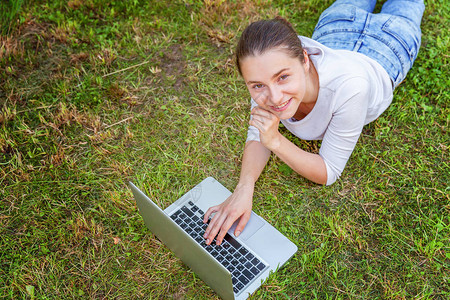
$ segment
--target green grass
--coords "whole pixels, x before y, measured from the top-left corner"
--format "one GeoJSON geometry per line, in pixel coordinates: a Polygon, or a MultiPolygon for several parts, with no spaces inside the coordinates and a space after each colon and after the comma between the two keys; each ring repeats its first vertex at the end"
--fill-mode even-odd
{"type": "MultiPolygon", "coordinates": [[[[126,183],[131,179],[162,207],[167,206],[207,176],[213,176],[231,190],[237,183],[249,112],[249,96],[233,65],[232,54],[239,32],[251,21],[280,14],[290,20],[301,34],[310,36],[320,13],[333,1],[204,1],[143,1],[57,0],[51,1],[30,1],[14,14],[10,13],[14,25],[1,37],[0,61],[0,298],[12,299],[139,298],[210,299],[218,296],[145,228],[126,183]]],[[[330,187],[316,185],[298,176],[276,157],[271,158],[256,187],[253,209],[295,242],[299,250],[286,266],[276,273],[253,295],[253,299],[324,298],[401,299],[445,299],[450,297],[449,114],[449,38],[446,21],[450,18],[446,1],[428,0],[423,22],[422,49],[406,80],[395,92],[393,103],[379,119],[365,127],[359,142],[340,180],[330,187]]],[[[289,137],[302,148],[317,151],[319,143],[302,141],[289,137]]]]}

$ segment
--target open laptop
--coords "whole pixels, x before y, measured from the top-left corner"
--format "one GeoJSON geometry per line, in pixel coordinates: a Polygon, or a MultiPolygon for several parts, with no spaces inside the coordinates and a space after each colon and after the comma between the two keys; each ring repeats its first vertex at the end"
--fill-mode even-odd
{"type": "Polygon", "coordinates": [[[258,288],[269,275],[287,262],[297,251],[297,246],[253,211],[249,221],[239,237],[235,237],[233,233],[237,222],[230,228],[221,245],[215,245],[215,239],[208,247],[203,237],[207,224],[203,224],[203,215],[209,207],[220,204],[232,193],[212,177],[208,177],[163,211],[130,181],[129,185],[133,193],[140,213],[148,229],[152,232],[223,299],[245,299],[258,288]]]}

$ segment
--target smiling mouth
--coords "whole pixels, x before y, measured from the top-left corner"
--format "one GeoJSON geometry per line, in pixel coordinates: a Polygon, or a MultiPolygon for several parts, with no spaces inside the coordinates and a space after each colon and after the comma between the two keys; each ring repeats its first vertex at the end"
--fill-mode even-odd
{"type": "Polygon", "coordinates": [[[272,106],[272,108],[276,111],[282,111],[286,109],[292,99],[292,98],[288,100],[277,106],[272,106]]]}

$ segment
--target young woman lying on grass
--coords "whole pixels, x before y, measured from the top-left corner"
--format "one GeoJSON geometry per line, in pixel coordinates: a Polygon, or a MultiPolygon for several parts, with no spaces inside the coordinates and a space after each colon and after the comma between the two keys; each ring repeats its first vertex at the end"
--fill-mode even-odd
{"type": "Polygon", "coordinates": [[[203,217],[205,222],[214,214],[204,235],[207,244],[211,243],[217,235],[216,243],[220,244],[228,230],[236,220],[240,218],[234,233],[238,237],[250,218],[254,186],[272,152],[299,174],[316,183],[330,185],[339,178],[365,125],[377,118],[391,103],[394,89],[402,82],[417,56],[421,38],[420,24],[424,8],[423,0],[387,0],[379,14],[372,14],[377,0],[338,0],[321,14],[311,39],[297,34],[288,22],[280,18],[252,23],[243,32],[236,49],[236,64],[253,99],[247,139],[243,155],[240,179],[232,195],[221,204],[210,208],[203,217]],[[307,140],[323,140],[318,155],[304,151],[278,132],[280,120],[296,137],[307,140]]]}

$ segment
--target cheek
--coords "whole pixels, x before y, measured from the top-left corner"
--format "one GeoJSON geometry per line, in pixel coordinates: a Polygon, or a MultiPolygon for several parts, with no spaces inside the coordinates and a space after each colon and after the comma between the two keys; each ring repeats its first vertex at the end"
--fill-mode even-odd
{"type": "Polygon", "coordinates": [[[262,90],[263,91],[257,91],[248,89],[251,97],[258,105],[262,106],[266,102],[267,98],[266,91],[262,90]]]}
{"type": "Polygon", "coordinates": [[[306,89],[304,82],[303,82],[300,80],[297,80],[293,81],[286,86],[286,90],[292,93],[303,94],[305,93],[305,87],[306,89]]]}

